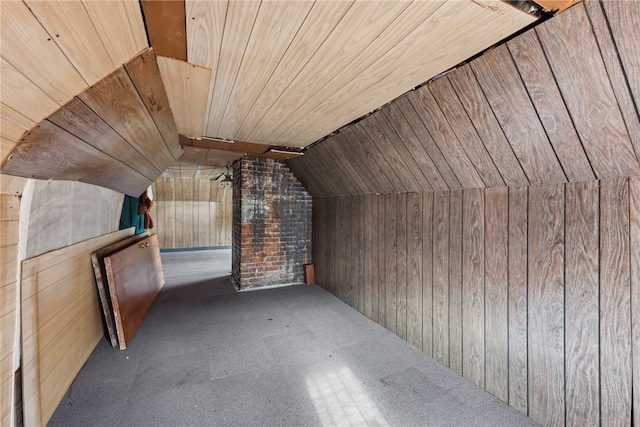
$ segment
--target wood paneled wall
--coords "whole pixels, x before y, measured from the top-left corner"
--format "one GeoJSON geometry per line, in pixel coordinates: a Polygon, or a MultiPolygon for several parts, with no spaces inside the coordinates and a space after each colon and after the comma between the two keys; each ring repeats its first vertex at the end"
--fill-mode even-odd
{"type": "Polygon", "coordinates": [[[355,308],[453,370],[544,425],[630,425],[632,414],[632,387],[636,424],[640,407],[638,379],[640,342],[640,176],[634,178],[512,188],[507,187],[383,195],[352,196],[314,199],[314,258],[317,282],[355,308]]]}
{"type": "Polygon", "coordinates": [[[152,190],[156,204],[151,212],[157,232],[161,249],[174,248],[184,248],[218,246],[231,246],[232,230],[232,188],[221,188],[216,181],[207,179],[173,178],[162,176],[153,184],[152,190]]]}
{"type": "Polygon", "coordinates": [[[90,256],[92,252],[117,241],[133,235],[134,229],[130,228],[91,239],[23,261],[21,279],[22,358],[23,380],[24,426],[45,426],[61,399],[99,341],[104,335],[102,316],[90,256]]]}
{"type": "Polygon", "coordinates": [[[638,108],[640,101],[640,75],[638,68],[640,29],[640,6],[634,1],[587,0],[436,80],[396,100],[362,120],[307,150],[306,155],[289,161],[289,166],[315,197],[367,194],[376,194],[550,184],[632,176],[640,173],[640,124],[638,108]]]}
{"type": "Polygon", "coordinates": [[[8,194],[0,194],[0,425],[7,426],[11,425],[11,419],[14,403],[14,373],[18,366],[18,359],[14,351],[18,345],[16,333],[18,324],[18,287],[17,282],[18,262],[18,248],[20,196],[8,194]]]}

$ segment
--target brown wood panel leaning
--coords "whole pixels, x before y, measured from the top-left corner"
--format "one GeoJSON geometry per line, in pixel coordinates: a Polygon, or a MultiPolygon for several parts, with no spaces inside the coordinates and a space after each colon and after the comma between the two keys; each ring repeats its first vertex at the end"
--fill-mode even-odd
{"type": "Polygon", "coordinates": [[[397,104],[407,122],[413,131],[419,142],[427,153],[440,173],[447,186],[443,190],[448,189],[461,188],[461,184],[452,169],[449,163],[434,140],[422,121],[420,116],[406,95],[396,100],[395,104],[397,104]]]}
{"type": "Polygon", "coordinates": [[[137,197],[153,182],[133,169],[93,147],[52,123],[45,120],[26,134],[14,151],[11,159],[7,159],[1,170],[5,174],[13,175],[45,180],[49,179],[74,180],[98,185],[137,197]]]}
{"type": "Polygon", "coordinates": [[[506,46],[502,45],[472,61],[471,66],[480,85],[500,125],[529,180],[531,184],[552,183],[559,183],[566,182],[566,177],[541,124],[509,52],[506,46]]]}
{"type": "Polygon", "coordinates": [[[423,235],[423,218],[422,214],[423,206],[423,193],[408,193],[407,198],[407,258],[406,262],[407,270],[407,341],[418,349],[422,349],[423,322],[422,313],[422,281],[423,235]]]}
{"type": "MultiPolygon", "coordinates": [[[[632,346],[633,362],[633,378],[640,379],[640,268],[640,177],[632,177],[629,181],[630,205],[630,247],[631,263],[630,267],[631,285],[631,298],[632,346]]],[[[633,380],[633,425],[640,425],[640,381],[633,380]]]]}
{"type": "Polygon", "coordinates": [[[484,245],[485,263],[484,277],[485,289],[485,389],[501,400],[508,403],[509,358],[508,353],[508,187],[485,189],[485,241],[484,245]]]}
{"type": "Polygon", "coordinates": [[[631,307],[629,225],[629,187],[627,178],[601,181],[600,198],[600,417],[602,425],[631,425],[632,379],[631,307]]]}
{"type": "Polygon", "coordinates": [[[462,374],[463,349],[462,334],[463,330],[462,317],[462,247],[463,213],[463,191],[459,189],[451,191],[450,195],[449,218],[449,332],[449,367],[461,376],[462,374]]]}
{"type": "Polygon", "coordinates": [[[529,236],[528,269],[529,284],[528,292],[528,387],[529,417],[542,424],[562,426],[565,422],[564,377],[564,358],[565,354],[564,335],[564,231],[565,202],[563,185],[530,186],[528,205],[529,236]]]}
{"type": "Polygon", "coordinates": [[[485,388],[485,339],[484,334],[485,314],[484,307],[485,303],[484,274],[484,242],[485,238],[484,221],[484,194],[482,189],[464,189],[463,194],[463,228],[462,291],[463,305],[462,309],[463,317],[463,376],[481,388],[485,388]]]}
{"type": "Polygon", "coordinates": [[[423,326],[422,349],[424,353],[431,357],[433,356],[433,244],[434,192],[423,192],[422,226],[422,266],[423,270],[422,291],[422,310],[423,326]]]}
{"type": "Polygon", "coordinates": [[[433,358],[445,366],[449,366],[449,198],[450,192],[439,192],[433,192],[433,245],[432,249],[433,257],[433,358]]]}
{"type": "Polygon", "coordinates": [[[440,109],[427,86],[423,87],[413,92],[409,93],[406,97],[414,107],[424,125],[428,130],[435,143],[447,160],[452,170],[455,174],[458,180],[464,188],[471,187],[471,188],[484,187],[484,183],[460,143],[451,129],[440,109]]]}
{"type": "Polygon", "coordinates": [[[78,96],[88,106],[142,154],[158,169],[163,171],[175,161],[164,142],[160,133],[124,68],[120,68],[78,96]]]}
{"type": "Polygon", "coordinates": [[[163,172],[155,167],[142,155],[92,110],[78,98],[73,98],[70,102],[48,117],[48,120],[87,143],[136,170],[149,179],[155,179],[163,172]]]}
{"type": "Polygon", "coordinates": [[[528,31],[509,41],[507,47],[512,56],[533,103],[540,120],[569,181],[578,181],[593,180],[595,176],[559,90],[555,83],[554,76],[546,60],[544,52],[536,35],[535,31],[528,31]]]}
{"type": "Polygon", "coordinates": [[[509,405],[524,414],[528,414],[528,351],[527,347],[528,335],[527,315],[528,257],[527,223],[528,213],[528,198],[527,187],[509,188],[508,227],[508,247],[509,309],[509,405]]]}
{"type": "Polygon", "coordinates": [[[471,162],[482,179],[485,187],[491,187],[504,186],[505,183],[497,168],[480,138],[477,133],[449,80],[445,78],[441,78],[429,84],[429,89],[435,100],[439,106],[451,129],[464,149],[471,162]]]}
{"type": "MultiPolygon", "coordinates": [[[[634,131],[631,135],[635,143],[636,157],[640,159],[640,136],[637,131],[638,127],[638,109],[640,105],[640,70],[638,70],[638,58],[640,58],[640,47],[638,43],[640,36],[640,9],[636,1],[618,1],[606,0],[599,3],[605,12],[609,28],[614,39],[616,47],[615,51],[618,55],[624,69],[625,79],[635,102],[635,120],[633,114],[632,105],[625,99],[623,108],[620,96],[617,96],[623,110],[628,109],[627,127],[633,127],[634,131]]],[[[624,89],[616,90],[616,85],[622,85],[623,79],[619,78],[617,74],[610,74],[612,83],[616,92],[622,93],[624,89]]],[[[590,11],[595,1],[585,2],[585,7],[590,11]]],[[[597,31],[597,25],[592,14],[590,13],[592,22],[600,40],[600,35],[597,31]]]]}
{"type": "Polygon", "coordinates": [[[396,204],[397,194],[388,194],[384,196],[385,204],[385,256],[386,260],[385,265],[385,320],[384,327],[396,334],[397,328],[397,237],[397,208],[396,204]]]}
{"type": "Polygon", "coordinates": [[[407,193],[403,193],[396,196],[396,255],[397,259],[396,290],[396,307],[397,313],[396,320],[396,334],[405,341],[407,340],[407,224],[407,193]]]}
{"type": "Polygon", "coordinates": [[[118,334],[118,338],[120,349],[124,349],[128,346],[150,307],[164,283],[157,236],[153,235],[135,244],[104,258],[118,334]]]}
{"type": "Polygon", "coordinates": [[[147,49],[123,66],[155,123],[167,147],[175,160],[179,159],[183,154],[183,149],[179,142],[179,137],[175,121],[157,63],[155,51],[151,49],[147,49]]]}
{"type": "Polygon", "coordinates": [[[397,103],[393,102],[381,110],[393,127],[398,136],[418,166],[419,169],[429,184],[429,189],[438,190],[447,190],[448,186],[431,158],[407,121],[397,103]]]}
{"type": "Polygon", "coordinates": [[[636,157],[601,55],[584,4],[580,3],[559,16],[540,25],[535,30],[539,37],[577,130],[598,179],[615,177],[628,176],[640,173],[640,167],[636,157]],[[607,145],[601,142],[608,141],[607,145]]]}
{"type": "Polygon", "coordinates": [[[140,2],[143,11],[147,32],[151,46],[161,55],[186,61],[187,59],[186,20],[185,1],[161,1],[141,0],[140,2]]]}
{"type": "Polygon", "coordinates": [[[482,141],[507,186],[521,186],[530,184],[512,148],[504,134],[483,92],[478,83],[470,65],[466,64],[449,73],[446,77],[451,83],[459,99],[473,124],[475,129],[482,141]]]}
{"type": "Polygon", "coordinates": [[[598,425],[600,416],[599,393],[600,384],[599,369],[599,225],[599,185],[597,181],[572,183],[566,185],[565,300],[565,318],[570,320],[565,324],[566,408],[566,425],[598,425]]]}
{"type": "Polygon", "coordinates": [[[635,2],[601,1],[592,0],[583,2],[590,19],[610,81],[626,125],[628,133],[635,150],[636,158],[640,158],[640,120],[638,120],[638,106],[640,102],[640,92],[637,88],[640,83],[640,74],[632,64],[637,63],[640,53],[636,40],[640,37],[637,30],[640,25],[640,10],[635,2]],[[635,100],[633,92],[635,87],[635,100]]]}
{"type": "Polygon", "coordinates": [[[406,176],[410,179],[404,183],[409,192],[422,191],[429,191],[433,189],[425,177],[415,160],[413,154],[408,151],[402,140],[396,132],[391,121],[386,117],[384,109],[375,113],[374,116],[380,125],[390,144],[393,149],[404,163],[407,171],[406,176]]]}
{"type": "Polygon", "coordinates": [[[327,140],[322,143],[314,146],[315,161],[322,169],[322,173],[332,184],[333,191],[332,195],[337,196],[341,196],[355,194],[356,190],[354,189],[352,181],[347,176],[347,172],[342,166],[338,164],[338,159],[334,152],[327,147],[327,140]]]}

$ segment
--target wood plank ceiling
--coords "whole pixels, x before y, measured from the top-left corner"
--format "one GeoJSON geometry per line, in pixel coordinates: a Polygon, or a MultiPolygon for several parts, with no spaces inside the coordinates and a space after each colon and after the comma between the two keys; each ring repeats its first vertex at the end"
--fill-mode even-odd
{"type": "MultiPolygon", "coordinates": [[[[183,149],[176,143],[176,132],[192,138],[207,136],[275,146],[304,147],[534,22],[535,18],[500,0],[368,1],[204,1],[144,2],[146,30],[139,1],[26,1],[2,2],[2,95],[1,104],[3,173],[47,179],[79,179],[133,194],[148,180],[153,180],[180,158],[183,149]],[[187,54],[181,49],[162,51],[173,58],[161,58],[146,66],[159,69],[163,81],[136,79],[131,67],[121,67],[148,47],[147,29],[154,44],[158,28],[168,28],[169,39],[184,40],[187,54]],[[114,148],[107,140],[89,140],[88,129],[97,124],[113,139],[131,146],[114,148]],[[171,21],[170,27],[158,27],[150,11],[159,3],[158,15],[171,21]],[[136,93],[121,106],[118,90],[132,90],[136,93]],[[74,114],[76,129],[70,128],[64,117],[74,114]],[[20,140],[22,145],[7,163],[6,158],[20,140]],[[61,140],[71,153],[60,155],[61,140]],[[36,136],[43,138],[42,147],[33,146],[36,136]],[[155,95],[163,107],[147,102],[155,95]],[[175,17],[184,12],[185,25],[175,17]],[[42,168],[32,159],[41,155],[42,168]]],[[[452,160],[451,171],[443,171],[438,184],[437,177],[401,184],[407,188],[419,185],[429,188],[507,182],[498,171],[491,169],[462,177],[455,174],[470,164],[465,158],[452,160]]],[[[191,144],[184,162],[220,165],[235,156],[191,144]]],[[[282,159],[289,155],[263,152],[259,155],[282,159]]],[[[490,164],[489,155],[477,152],[478,161],[490,164]]],[[[460,114],[460,107],[453,105],[446,115],[460,114]]],[[[463,149],[451,146],[451,156],[463,149]]],[[[435,158],[431,161],[442,164],[444,160],[435,158]]]]}
{"type": "Polygon", "coordinates": [[[509,186],[513,187],[633,176],[640,174],[640,122],[637,107],[640,103],[637,42],[640,38],[640,8],[637,2],[589,1],[579,4],[436,80],[403,96],[353,125],[308,149],[305,156],[288,161],[290,166],[315,197],[509,186]]]}
{"type": "Polygon", "coordinates": [[[212,69],[202,133],[188,136],[198,137],[202,135],[283,146],[304,147],[532,23],[535,18],[499,0],[466,1],[450,0],[426,1],[245,1],[239,2],[186,0],[187,61],[212,69]]]}

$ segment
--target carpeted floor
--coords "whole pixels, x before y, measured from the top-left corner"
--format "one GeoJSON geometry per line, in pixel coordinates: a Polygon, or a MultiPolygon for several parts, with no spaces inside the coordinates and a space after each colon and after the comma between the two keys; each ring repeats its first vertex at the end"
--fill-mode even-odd
{"type": "Polygon", "coordinates": [[[439,364],[317,286],[302,285],[258,291],[236,292],[229,280],[231,250],[162,253],[166,284],[128,348],[123,351],[112,350],[106,339],[101,341],[72,385],[50,421],[51,426],[335,426],[372,425],[410,426],[530,426],[534,422],[439,364]]]}

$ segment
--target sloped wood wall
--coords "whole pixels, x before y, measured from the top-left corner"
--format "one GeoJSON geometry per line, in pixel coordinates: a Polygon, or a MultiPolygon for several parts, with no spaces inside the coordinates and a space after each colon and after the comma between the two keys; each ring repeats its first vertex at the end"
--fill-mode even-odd
{"type": "Polygon", "coordinates": [[[355,308],[432,357],[543,425],[631,425],[633,387],[635,418],[640,408],[636,376],[640,365],[636,354],[640,351],[640,298],[640,176],[635,178],[525,187],[477,189],[382,195],[349,196],[314,200],[314,258],[317,282],[355,308]]]}
{"type": "Polygon", "coordinates": [[[208,179],[170,177],[161,176],[153,185],[152,190],[154,194],[155,205],[151,212],[154,219],[161,249],[205,247],[214,246],[231,246],[232,230],[232,188],[221,188],[216,181],[208,179]]]}
{"type": "Polygon", "coordinates": [[[176,126],[160,74],[155,54],[152,50],[146,50],[112,73],[72,99],[23,135],[18,143],[3,163],[1,171],[6,174],[39,179],[74,180],[95,184],[137,197],[166,169],[182,156],[183,152],[179,139],[176,126]]]}
{"type": "Polygon", "coordinates": [[[638,71],[640,28],[640,8],[637,2],[587,0],[433,82],[410,93],[308,150],[305,156],[288,162],[291,168],[315,197],[348,195],[535,185],[623,177],[640,174],[640,124],[638,107],[640,103],[640,75],[638,71]]]}

